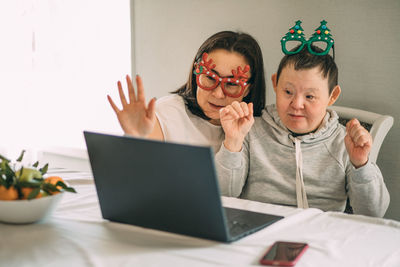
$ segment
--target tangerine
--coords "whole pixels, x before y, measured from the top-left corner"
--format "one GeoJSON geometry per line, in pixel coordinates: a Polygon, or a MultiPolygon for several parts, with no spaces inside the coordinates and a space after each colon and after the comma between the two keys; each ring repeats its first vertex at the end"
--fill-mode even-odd
{"type": "MultiPolygon", "coordinates": [[[[64,183],[65,183],[63,179],[61,177],[57,176],[50,176],[49,178],[48,176],[45,180],[46,183],[50,183],[51,184],[56,185],[58,181],[60,181],[64,183]]],[[[58,191],[56,191],[54,192],[51,193],[53,194],[61,193],[58,191]]],[[[61,186],[57,186],[57,189],[61,190],[62,188],[61,186]]]]}
{"type": "Polygon", "coordinates": [[[14,200],[18,199],[18,193],[17,189],[13,186],[9,187],[8,189],[5,187],[1,185],[0,186],[0,200],[14,200]]]}
{"type": "MultiPolygon", "coordinates": [[[[27,199],[29,195],[33,190],[35,188],[27,187],[23,187],[22,189],[21,187],[22,199],[27,199]]],[[[43,196],[42,191],[40,191],[35,198],[42,198],[43,196]]]]}

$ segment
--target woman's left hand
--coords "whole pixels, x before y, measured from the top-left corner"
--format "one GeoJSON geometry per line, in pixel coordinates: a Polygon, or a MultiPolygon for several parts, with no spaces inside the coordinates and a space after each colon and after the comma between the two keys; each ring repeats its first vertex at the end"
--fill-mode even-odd
{"type": "Polygon", "coordinates": [[[241,102],[234,101],[233,103],[220,110],[220,121],[222,126],[225,133],[225,137],[224,144],[226,148],[232,152],[237,152],[241,150],[244,139],[247,134],[252,126],[254,122],[253,111],[253,103],[249,103],[241,102]]]}
{"type": "Polygon", "coordinates": [[[357,168],[361,167],[368,162],[368,158],[372,145],[372,138],[370,134],[360,123],[357,119],[351,119],[346,125],[346,131],[347,133],[344,140],[347,151],[349,155],[350,160],[354,167],[357,168]]]}

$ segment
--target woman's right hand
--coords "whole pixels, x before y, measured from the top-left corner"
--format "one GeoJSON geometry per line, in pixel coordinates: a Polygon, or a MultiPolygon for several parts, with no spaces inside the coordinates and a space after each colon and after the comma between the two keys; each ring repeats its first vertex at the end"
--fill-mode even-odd
{"type": "Polygon", "coordinates": [[[122,128],[125,133],[126,134],[138,137],[146,137],[152,132],[156,121],[155,110],[155,103],[156,99],[154,98],[150,100],[148,106],[146,107],[144,91],[142,79],[138,74],[136,77],[137,91],[137,95],[135,95],[135,91],[130,77],[127,74],[126,79],[128,87],[129,103],[127,101],[120,81],[118,81],[118,89],[122,107],[121,111],[117,106],[109,95],[107,95],[108,101],[115,112],[122,128]]]}
{"type": "Polygon", "coordinates": [[[254,122],[253,111],[253,103],[246,104],[248,103],[234,101],[232,104],[227,106],[220,110],[220,121],[224,131],[225,135],[224,145],[229,151],[234,152],[238,152],[241,150],[244,139],[247,134],[251,128],[254,122]]]}

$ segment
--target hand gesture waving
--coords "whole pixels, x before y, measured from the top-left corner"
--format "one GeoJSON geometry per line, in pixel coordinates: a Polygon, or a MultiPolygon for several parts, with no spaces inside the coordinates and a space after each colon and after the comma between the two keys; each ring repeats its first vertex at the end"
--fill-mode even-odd
{"type": "Polygon", "coordinates": [[[147,107],[146,107],[144,91],[143,84],[142,80],[138,74],[136,77],[137,91],[137,95],[135,95],[135,91],[130,77],[127,74],[126,79],[128,88],[129,104],[127,101],[120,81],[118,81],[118,89],[121,102],[122,106],[122,110],[119,109],[113,101],[111,97],[108,94],[107,97],[109,102],[116,114],[120,124],[125,133],[134,136],[145,137],[149,135],[153,130],[156,121],[155,112],[155,98],[151,99],[147,107]]]}
{"type": "Polygon", "coordinates": [[[253,103],[246,104],[248,103],[234,101],[232,104],[227,106],[220,110],[220,121],[222,126],[225,133],[225,137],[224,144],[227,149],[233,152],[237,152],[241,150],[244,139],[246,135],[249,131],[254,123],[253,110],[253,103]]]}
{"type": "Polygon", "coordinates": [[[356,169],[366,164],[368,160],[369,153],[371,149],[372,145],[372,138],[369,132],[365,128],[361,126],[360,122],[356,119],[352,119],[346,124],[346,128],[347,134],[344,139],[347,151],[351,162],[356,169]]]}

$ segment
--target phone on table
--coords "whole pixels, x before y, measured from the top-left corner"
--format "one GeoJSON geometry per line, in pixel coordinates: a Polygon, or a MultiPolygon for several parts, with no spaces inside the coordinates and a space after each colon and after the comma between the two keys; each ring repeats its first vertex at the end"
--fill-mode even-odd
{"type": "Polygon", "coordinates": [[[260,260],[260,264],[264,265],[281,266],[294,266],[307,249],[309,247],[308,244],[304,243],[293,242],[277,241],[271,246],[260,260]]]}

